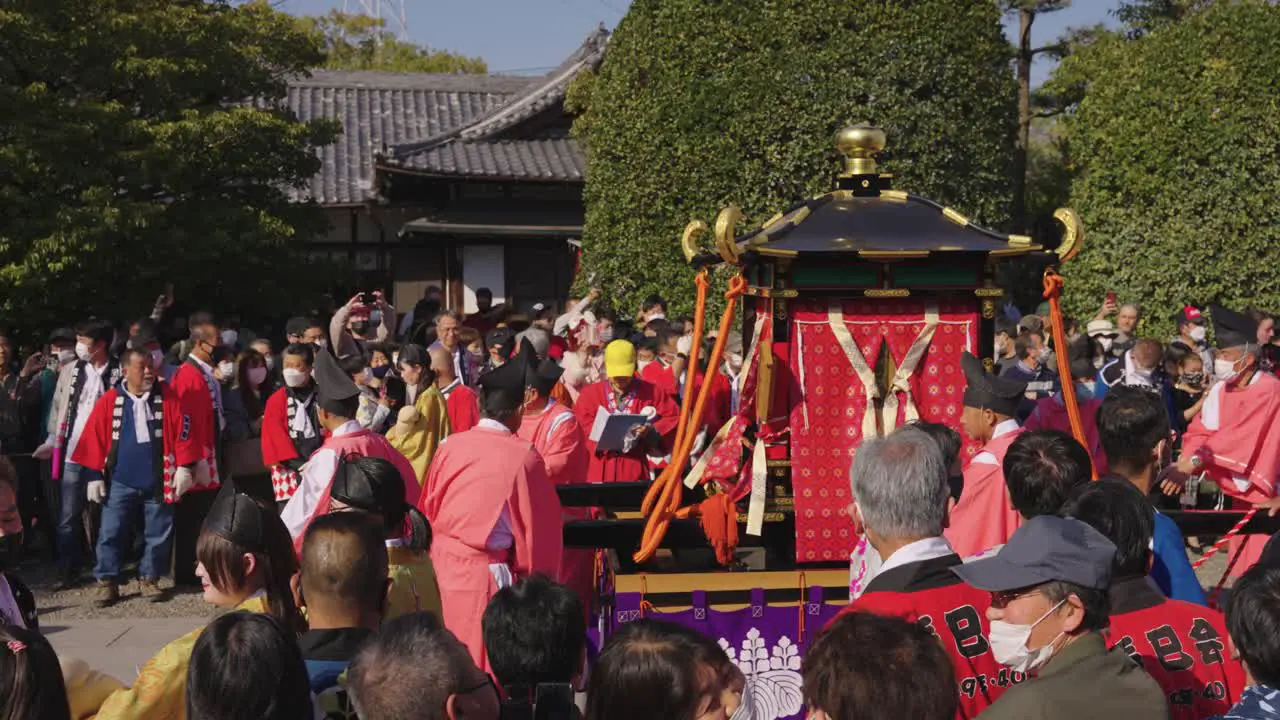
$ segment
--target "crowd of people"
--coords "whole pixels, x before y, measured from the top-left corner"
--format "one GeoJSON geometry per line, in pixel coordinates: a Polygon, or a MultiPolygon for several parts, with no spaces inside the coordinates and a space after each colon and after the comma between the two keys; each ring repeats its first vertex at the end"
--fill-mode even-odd
{"type": "MultiPolygon", "coordinates": [[[[194,719],[360,717],[366,720],[542,718],[727,720],[757,717],[750,680],[712,637],[654,618],[627,623],[591,658],[586,635],[595,599],[595,553],[563,546],[563,525],[594,510],[561,506],[557,484],[651,480],[670,460],[680,398],[708,384],[709,411],[693,433],[712,434],[736,412],[744,348],[733,332],[720,367],[691,367],[692,321],[668,318],[661,298],[650,298],[633,321],[593,312],[595,290],[559,314],[539,305],[528,316],[497,306],[483,289],[469,317],[444,309],[435,289],[401,317],[380,293],[358,294],[329,318],[294,317],[277,354],[270,339],[200,310],[187,315],[182,338],[162,337],[172,299],[160,298],[152,315],[120,328],[96,318],[50,334],[47,346],[21,363],[6,339],[0,345],[0,720],[181,717],[194,719]],[[172,581],[199,586],[207,603],[231,611],[161,649],[129,687],[72,658],[59,658],[41,635],[34,597],[17,575],[25,537],[42,537],[64,587],[79,585],[90,557],[97,604],[112,605],[127,591],[126,567],[135,566],[137,595],[162,602],[172,581]]],[[[1206,316],[1190,305],[1178,312],[1179,336],[1167,345],[1139,336],[1140,310],[1108,299],[1095,319],[1070,325],[1064,348],[1046,338],[1047,312],[998,320],[993,368],[966,354],[963,432],[982,449],[963,463],[961,434],[940,423],[914,422],[861,445],[849,471],[852,522],[861,539],[851,556],[850,605],[810,643],[803,661],[801,694],[808,718],[1280,718],[1280,550],[1262,538],[1236,539],[1242,561],[1223,614],[1209,607],[1175,524],[1158,510],[1164,494],[1194,505],[1199,479],[1240,503],[1274,509],[1280,447],[1270,428],[1280,405],[1280,385],[1270,373],[1273,320],[1213,307],[1214,349],[1206,342],[1206,316]],[[1084,444],[1072,437],[1063,384],[1080,399],[1084,444]],[[1054,353],[1065,353],[1071,378],[1060,378],[1054,353]]]]}

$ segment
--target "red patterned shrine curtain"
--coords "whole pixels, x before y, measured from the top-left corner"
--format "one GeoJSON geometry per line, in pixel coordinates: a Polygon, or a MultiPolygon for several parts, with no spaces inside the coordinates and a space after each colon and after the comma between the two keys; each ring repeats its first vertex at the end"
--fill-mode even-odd
{"type": "Polygon", "coordinates": [[[964,384],[959,362],[961,351],[977,348],[978,317],[974,303],[906,298],[902,299],[853,299],[832,303],[820,300],[800,300],[793,304],[790,367],[793,379],[791,403],[791,470],[797,531],[797,562],[847,561],[855,541],[845,509],[850,501],[848,469],[861,440],[914,418],[943,422],[958,429],[964,384]],[[874,374],[884,344],[898,371],[884,383],[874,374]],[[874,400],[888,395],[880,410],[874,400]]]}

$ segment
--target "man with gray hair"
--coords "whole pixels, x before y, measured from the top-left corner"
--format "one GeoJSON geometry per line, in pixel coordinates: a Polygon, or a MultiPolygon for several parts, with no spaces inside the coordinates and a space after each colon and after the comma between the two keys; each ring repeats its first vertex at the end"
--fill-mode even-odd
{"type": "Polygon", "coordinates": [[[550,333],[541,327],[533,326],[516,335],[515,342],[516,349],[520,347],[523,340],[528,340],[537,356],[539,360],[546,359],[550,348],[550,333]]]}
{"type": "MultiPolygon", "coordinates": [[[[1260,348],[1257,342],[1258,322],[1249,316],[1211,304],[1217,351],[1214,363],[1215,384],[1206,394],[1200,414],[1194,419],[1184,436],[1181,456],[1173,472],[1161,487],[1168,494],[1180,492],[1180,485],[1190,476],[1205,473],[1239,506],[1260,505],[1275,514],[1280,508],[1276,482],[1280,468],[1280,381],[1272,374],[1258,371],[1260,348]]],[[[1230,557],[1239,557],[1234,575],[1239,576],[1257,561],[1267,540],[1266,535],[1248,535],[1231,538],[1230,557]],[[1237,554],[1243,545],[1242,556],[1237,554]]]]}
{"type": "Polygon", "coordinates": [[[348,669],[348,687],[359,718],[375,720],[499,720],[501,707],[498,691],[491,678],[475,665],[466,647],[430,613],[422,612],[402,616],[384,623],[378,635],[366,643],[348,669]]]}
{"type": "Polygon", "coordinates": [[[921,624],[937,635],[953,661],[963,717],[976,717],[1016,681],[1008,670],[999,666],[990,650],[986,612],[990,603],[989,594],[965,585],[950,569],[963,563],[943,536],[951,503],[946,460],[938,443],[923,431],[906,425],[887,437],[865,441],[856,454],[850,471],[853,501],[848,513],[884,561],[864,592],[841,613],[861,611],[901,617],[921,624]]]}
{"type": "Polygon", "coordinates": [[[429,351],[440,349],[447,351],[453,359],[455,377],[468,386],[474,386],[478,376],[476,372],[475,363],[471,355],[458,341],[458,331],[461,325],[461,316],[454,310],[445,310],[436,317],[435,326],[437,339],[428,347],[429,351]]]}

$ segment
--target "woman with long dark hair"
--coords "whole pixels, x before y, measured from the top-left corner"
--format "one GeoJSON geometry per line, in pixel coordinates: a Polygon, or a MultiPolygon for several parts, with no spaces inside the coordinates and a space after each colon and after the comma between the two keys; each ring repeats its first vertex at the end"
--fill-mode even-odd
{"type": "MultiPolygon", "coordinates": [[[[292,634],[305,630],[305,624],[293,600],[289,581],[299,567],[288,530],[273,509],[246,495],[223,490],[207,517],[197,544],[197,574],[204,588],[204,599],[211,604],[224,608],[271,615],[292,634]]],[[[157,717],[182,717],[188,669],[193,648],[202,630],[195,630],[166,645],[141,669],[138,679],[131,688],[120,687],[103,702],[96,716],[98,720],[128,720],[157,717]]],[[[73,695],[77,688],[67,688],[73,695]]]]}
{"type": "Polygon", "coordinates": [[[401,348],[398,364],[399,375],[406,387],[406,405],[400,409],[394,425],[387,434],[387,440],[409,460],[415,471],[420,484],[424,482],[427,470],[439,445],[451,432],[446,402],[436,385],[436,375],[431,369],[431,361],[427,351],[419,345],[406,345],[401,348]]]}

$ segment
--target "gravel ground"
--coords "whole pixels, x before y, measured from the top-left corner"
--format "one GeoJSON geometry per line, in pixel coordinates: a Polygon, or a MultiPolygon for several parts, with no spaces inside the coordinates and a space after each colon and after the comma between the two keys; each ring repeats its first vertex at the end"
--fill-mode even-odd
{"type": "Polygon", "coordinates": [[[48,563],[24,563],[19,575],[34,593],[42,622],[61,620],[210,617],[216,613],[214,607],[204,601],[200,588],[174,589],[170,580],[162,580],[160,585],[168,591],[163,602],[152,602],[139,596],[137,583],[132,580],[121,585],[121,600],[111,607],[98,609],[94,602],[97,590],[96,582],[90,573],[86,571],[79,586],[66,590],[56,590],[56,573],[48,563]]]}
{"type": "MultiPolygon", "coordinates": [[[[42,621],[77,619],[212,617],[218,611],[203,600],[201,591],[197,588],[184,588],[174,591],[170,580],[162,580],[162,586],[170,591],[163,602],[154,603],[139,597],[136,582],[131,581],[121,586],[121,601],[108,608],[97,608],[94,603],[96,584],[90,573],[84,573],[82,584],[75,588],[62,591],[55,590],[56,581],[54,569],[46,562],[28,561],[18,573],[35,594],[42,621]]],[[[1226,567],[1227,555],[1224,548],[1196,571],[1202,585],[1210,590],[1215,586],[1226,567]]],[[[1188,556],[1193,563],[1201,557],[1199,552],[1188,549],[1188,556]]],[[[1204,544],[1206,548],[1211,544],[1210,540],[1204,544]]]]}

